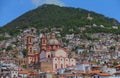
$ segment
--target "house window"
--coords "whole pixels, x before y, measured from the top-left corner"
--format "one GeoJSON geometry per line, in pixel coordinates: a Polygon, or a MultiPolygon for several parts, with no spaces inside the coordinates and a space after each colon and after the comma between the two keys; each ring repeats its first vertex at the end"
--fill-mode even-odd
{"type": "Polygon", "coordinates": [[[89,67],[85,67],[85,71],[89,71],[89,67]]]}
{"type": "Polygon", "coordinates": [[[39,77],[42,78],[42,76],[39,77]]]}
{"type": "Polygon", "coordinates": [[[15,74],[13,78],[16,78],[15,74]]]}
{"type": "Polygon", "coordinates": [[[53,54],[51,54],[51,57],[53,57],[53,54]]]}
{"type": "Polygon", "coordinates": [[[43,77],[44,78],[46,78],[45,74],[43,77]]]}

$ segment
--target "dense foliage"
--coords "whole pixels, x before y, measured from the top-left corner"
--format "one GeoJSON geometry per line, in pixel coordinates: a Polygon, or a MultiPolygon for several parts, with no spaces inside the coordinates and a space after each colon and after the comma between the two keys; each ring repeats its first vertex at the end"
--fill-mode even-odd
{"type": "Polygon", "coordinates": [[[9,39],[8,38],[3,36],[0,36],[0,41],[5,40],[9,39]]]}
{"type": "MultiPolygon", "coordinates": [[[[12,35],[16,35],[21,31],[19,30],[24,29],[28,27],[34,27],[38,29],[44,28],[47,27],[45,28],[59,27],[63,28],[63,34],[66,33],[70,33],[75,32],[73,33],[78,33],[80,32],[77,27],[84,26],[89,24],[93,24],[95,23],[97,25],[101,25],[101,24],[105,26],[106,27],[112,27],[110,26],[114,25],[114,21],[116,21],[118,23],[115,19],[106,17],[104,15],[98,14],[94,12],[85,10],[83,9],[77,8],[65,7],[61,7],[54,5],[45,5],[41,6],[34,10],[32,10],[26,13],[13,21],[9,23],[3,27],[0,28],[0,33],[5,32],[9,32],[11,36],[12,35]],[[93,18],[93,20],[91,21],[87,20],[88,13],[90,13],[93,18]],[[68,32],[68,28],[69,29],[71,28],[75,29],[74,31],[70,32],[68,32]]],[[[101,31],[99,28],[97,32],[100,31],[101,33],[101,31]]],[[[91,31],[90,29],[89,31],[91,31]]],[[[102,31],[104,31],[103,29],[102,31]]]]}

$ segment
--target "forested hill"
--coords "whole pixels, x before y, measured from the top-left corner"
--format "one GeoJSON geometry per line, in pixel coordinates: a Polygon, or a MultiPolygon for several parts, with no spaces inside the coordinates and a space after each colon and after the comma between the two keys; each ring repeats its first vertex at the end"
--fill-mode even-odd
{"type": "Polygon", "coordinates": [[[114,25],[116,21],[117,25],[118,24],[120,23],[116,20],[112,18],[105,17],[105,16],[94,12],[85,10],[80,8],[63,7],[62,7],[54,5],[50,5],[44,4],[46,5],[43,5],[39,7],[24,14],[18,18],[14,20],[6,25],[0,28],[0,33],[5,32],[9,32],[11,34],[16,33],[17,31],[17,33],[22,29],[24,29],[31,26],[32,27],[39,28],[37,29],[44,28],[60,27],[64,29],[65,27],[66,29],[73,28],[83,26],[90,24],[95,24],[99,26],[100,25],[102,25],[106,27],[110,27],[114,25]],[[87,17],[89,13],[90,15],[93,19],[92,21],[88,20],[87,17]]]}

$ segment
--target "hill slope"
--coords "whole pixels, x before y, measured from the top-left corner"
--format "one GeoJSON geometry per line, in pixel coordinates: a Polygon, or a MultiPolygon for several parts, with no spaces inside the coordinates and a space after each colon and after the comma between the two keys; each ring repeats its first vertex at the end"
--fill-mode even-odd
{"type": "Polygon", "coordinates": [[[21,30],[19,29],[24,29],[28,27],[32,27],[31,26],[36,28],[40,28],[49,27],[49,28],[54,27],[60,27],[65,28],[67,29],[76,27],[83,26],[90,23],[89,22],[87,19],[87,17],[89,12],[94,19],[90,22],[93,24],[94,23],[98,25],[102,25],[101,24],[107,27],[112,27],[110,26],[114,25],[114,21],[116,21],[118,24],[119,22],[112,18],[105,17],[104,15],[98,14],[94,12],[88,11],[83,9],[77,8],[65,7],[61,7],[54,5],[46,5],[46,4],[42,6],[37,8],[37,9],[30,11],[24,14],[18,18],[13,21],[9,23],[3,27],[0,28],[0,33],[5,32],[9,32],[10,34],[17,33],[21,30]]]}

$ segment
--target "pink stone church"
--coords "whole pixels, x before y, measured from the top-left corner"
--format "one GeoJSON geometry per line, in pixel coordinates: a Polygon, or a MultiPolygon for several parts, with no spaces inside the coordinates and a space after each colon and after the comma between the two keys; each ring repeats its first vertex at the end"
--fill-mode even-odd
{"type": "Polygon", "coordinates": [[[67,48],[65,48],[61,47],[61,43],[55,36],[55,34],[51,34],[50,38],[48,40],[47,37],[44,35],[42,36],[41,40],[41,44],[40,48],[41,46],[40,58],[40,62],[51,62],[53,66],[53,71],[54,73],[57,69],[61,68],[65,68],[69,66],[73,66],[76,65],[76,62],[74,58],[68,58],[68,52],[67,48]]]}
{"type": "Polygon", "coordinates": [[[32,47],[34,45],[29,43],[32,42],[33,39],[30,39],[33,37],[29,36],[31,37],[28,37],[28,41],[26,41],[30,44],[26,47],[28,47],[28,62],[29,64],[34,62],[35,63],[40,62],[40,63],[44,62],[48,62],[52,64],[52,72],[54,72],[58,69],[63,68],[65,68],[69,66],[75,66],[76,64],[76,60],[73,58],[68,58],[68,50],[67,48],[63,48],[61,45],[61,41],[56,38],[54,32],[53,35],[52,33],[48,39],[48,36],[44,35],[42,35],[40,46],[40,51],[37,53],[32,52],[32,50],[33,52],[32,47]]]}

